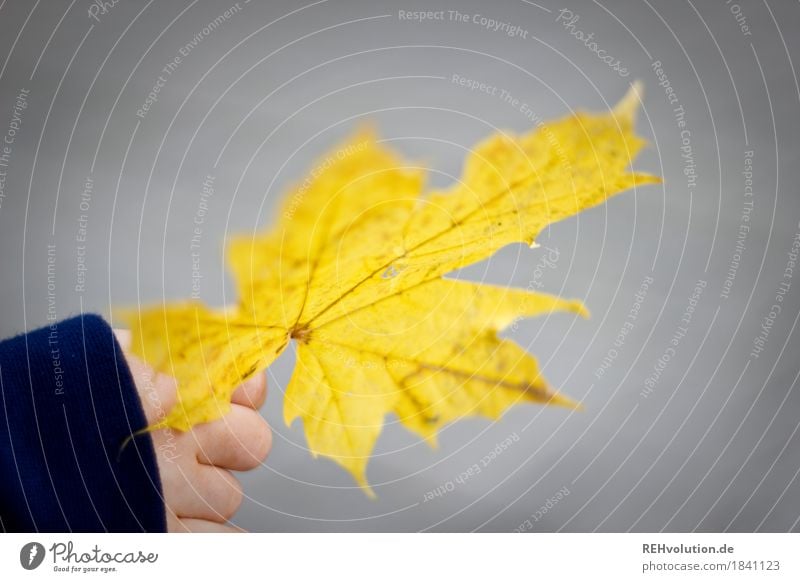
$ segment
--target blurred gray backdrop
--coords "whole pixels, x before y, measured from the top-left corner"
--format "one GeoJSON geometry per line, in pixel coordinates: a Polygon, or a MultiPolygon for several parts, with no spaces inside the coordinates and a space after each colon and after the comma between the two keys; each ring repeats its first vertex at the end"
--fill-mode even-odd
{"type": "Polygon", "coordinates": [[[527,130],[532,113],[546,120],[577,108],[605,110],[638,78],[648,89],[639,129],[652,142],[635,167],[664,176],[664,184],[633,191],[546,231],[538,249],[511,247],[459,276],[582,298],[592,311],[590,321],[563,315],[523,322],[510,335],[539,357],[549,380],[585,405],[582,413],[522,405],[497,422],[469,419],[444,429],[439,450],[432,450],[389,419],[367,472],[379,498],[370,501],[335,464],[307,453],[301,425],[284,426],[280,408],[295,356],[287,352],[269,371],[270,394],[263,412],[274,428],[274,450],[264,466],[242,477],[247,498],[234,522],[254,531],[691,531],[800,531],[798,336],[800,273],[797,269],[800,99],[796,69],[800,6],[776,0],[541,2],[365,1],[272,2],[213,0],[87,2],[7,0],[0,3],[0,134],[9,138],[0,170],[0,337],[41,326],[52,308],[61,319],[84,310],[110,314],[110,307],[188,297],[199,271],[201,298],[215,306],[235,301],[221,252],[226,235],[268,225],[281,194],[320,155],[365,119],[374,120],[382,135],[408,156],[433,168],[432,185],[448,184],[459,172],[465,149],[495,129],[527,130]],[[191,236],[197,217],[203,222],[199,254],[192,263],[191,236]],[[509,437],[513,443],[485,464],[481,461],[509,437]],[[48,292],[48,259],[55,261],[56,276],[48,292]],[[414,20],[408,12],[437,11],[430,19],[414,20]],[[483,471],[466,479],[458,477],[478,462],[483,471]],[[497,90],[469,89],[460,77],[497,90]],[[202,193],[210,179],[214,195],[202,193]]]}

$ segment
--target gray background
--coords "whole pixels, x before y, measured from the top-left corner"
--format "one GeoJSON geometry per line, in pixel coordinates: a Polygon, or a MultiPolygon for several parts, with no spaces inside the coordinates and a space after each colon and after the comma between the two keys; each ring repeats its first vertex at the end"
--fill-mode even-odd
{"type": "Polygon", "coordinates": [[[436,452],[392,422],[382,434],[368,472],[379,499],[368,500],[332,462],[310,458],[299,423],[287,428],[281,420],[282,393],[290,376],[294,355],[288,352],[269,370],[270,396],[263,412],[275,429],[274,450],[264,466],[242,477],[247,497],[235,523],[255,531],[466,530],[511,531],[527,520],[535,531],[783,531],[800,529],[798,339],[800,281],[796,272],[759,358],[749,354],[779,289],[800,218],[798,145],[800,92],[793,63],[798,55],[800,11],[796,2],[552,2],[357,2],[240,2],[240,10],[197,44],[167,81],[144,120],[136,115],[164,66],[210,22],[232,5],[224,1],[168,2],[121,1],[95,22],[88,16],[89,2],[9,0],[0,3],[0,133],[5,135],[20,88],[31,92],[13,148],[0,218],[0,337],[42,325],[47,315],[47,245],[55,245],[57,270],[55,304],[59,318],[87,310],[108,314],[111,306],[190,296],[192,267],[188,240],[206,175],[216,178],[201,242],[202,299],[216,306],[234,300],[221,253],[225,235],[268,224],[280,193],[320,155],[367,117],[405,154],[434,168],[433,185],[447,184],[459,172],[464,149],[496,128],[526,130],[531,124],[519,110],[490,95],[470,91],[450,81],[455,73],[505,89],[546,119],[576,108],[604,109],[620,97],[635,77],[648,87],[640,129],[653,142],[635,166],[664,176],[666,183],[632,192],[553,227],[539,241],[559,255],[552,267],[536,268],[548,249],[508,248],[460,276],[523,287],[533,281],[545,290],[584,299],[594,315],[589,321],[560,316],[523,322],[511,335],[538,356],[550,381],[586,406],[583,412],[518,406],[497,423],[468,419],[445,429],[436,452]],[[479,14],[521,26],[528,38],[510,37],[469,22],[402,22],[397,11],[424,8],[479,14]],[[688,188],[674,113],[651,66],[660,60],[685,112],[698,175],[696,188],[688,188]],[[644,382],[669,344],[698,279],[708,282],[687,331],[650,395],[642,396],[644,382]],[[751,226],[728,299],[721,298],[742,218],[746,150],[754,151],[751,226]],[[595,377],[646,277],[653,278],[638,319],[605,376],[595,377]],[[440,497],[423,503],[426,492],[445,486],[514,432],[521,438],[479,474],[440,497]],[[563,7],[580,16],[575,24],[632,73],[625,79],[613,71],[555,19],[563,7]],[[84,293],[75,292],[78,216],[88,215],[87,285],[84,293]],[[79,209],[85,178],[95,180],[89,211],[79,209]],[[750,31],[745,35],[735,17],[737,6],[750,31]],[[565,486],[570,495],[547,504],[565,486]]]}

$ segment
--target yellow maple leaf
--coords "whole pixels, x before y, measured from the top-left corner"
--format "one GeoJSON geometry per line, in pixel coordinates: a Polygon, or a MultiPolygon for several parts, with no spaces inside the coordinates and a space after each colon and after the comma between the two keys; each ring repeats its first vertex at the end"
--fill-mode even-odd
{"type": "Polygon", "coordinates": [[[534,292],[441,278],[447,273],[486,258],[508,244],[522,242],[532,245],[543,227],[601,203],[614,194],[638,185],[659,182],[655,176],[631,172],[629,166],[645,142],[633,132],[640,90],[636,84],[612,111],[601,114],[577,113],[520,135],[499,132],[478,145],[469,154],[461,180],[449,189],[424,194],[424,171],[400,158],[366,128],[321,159],[306,179],[290,190],[274,227],[260,235],[232,239],[228,257],[240,295],[237,307],[217,312],[195,302],[169,304],[128,314],[135,352],[158,370],[178,378],[179,403],[157,427],[169,426],[182,430],[227,413],[233,389],[245,379],[269,366],[293,339],[297,344],[297,363],[285,394],[284,415],[287,424],[301,418],[311,453],[329,457],[349,471],[369,494],[365,468],[388,413],[395,413],[404,426],[432,443],[442,425],[474,414],[496,419],[511,405],[528,401],[573,406],[573,401],[553,391],[541,375],[535,359],[512,341],[497,335],[514,320],[564,310],[586,315],[582,303],[534,292]]]}

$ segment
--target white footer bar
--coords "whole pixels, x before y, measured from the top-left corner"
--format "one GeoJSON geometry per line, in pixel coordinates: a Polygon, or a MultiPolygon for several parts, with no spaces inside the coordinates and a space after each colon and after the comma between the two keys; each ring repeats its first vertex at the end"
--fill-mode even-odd
{"type": "Polygon", "coordinates": [[[183,535],[149,534],[0,534],[0,580],[143,580],[149,578],[190,582],[193,576],[224,582],[267,580],[309,580],[342,581],[479,580],[615,580],[717,580],[800,581],[800,534],[251,534],[229,535],[207,534],[183,535]]]}

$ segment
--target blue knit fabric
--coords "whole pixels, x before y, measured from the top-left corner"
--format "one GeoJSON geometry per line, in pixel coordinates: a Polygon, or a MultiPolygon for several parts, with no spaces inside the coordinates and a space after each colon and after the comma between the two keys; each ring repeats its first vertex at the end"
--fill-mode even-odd
{"type": "Polygon", "coordinates": [[[100,316],[82,315],[0,343],[0,531],[79,532],[124,531],[165,531],[166,521],[153,445],[149,435],[138,436],[122,449],[126,437],[146,426],[146,419],[129,370],[111,329],[100,316]]]}

